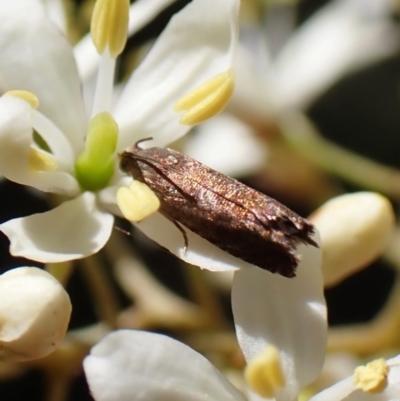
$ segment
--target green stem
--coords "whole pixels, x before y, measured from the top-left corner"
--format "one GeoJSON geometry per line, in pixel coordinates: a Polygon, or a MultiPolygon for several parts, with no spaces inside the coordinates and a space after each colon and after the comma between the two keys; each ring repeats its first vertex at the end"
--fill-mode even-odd
{"type": "Polygon", "coordinates": [[[93,256],[86,258],[81,261],[82,265],[80,271],[84,276],[89,286],[89,289],[94,300],[94,304],[97,312],[101,320],[105,322],[111,329],[117,329],[117,321],[119,309],[115,292],[114,291],[110,284],[109,279],[105,274],[98,257],[94,254],[93,256]]]}
{"type": "Polygon", "coordinates": [[[75,265],[73,261],[65,261],[67,262],[53,263],[49,263],[45,265],[45,270],[52,275],[65,287],[74,269],[75,265]]]}
{"type": "Polygon", "coordinates": [[[285,138],[296,150],[309,160],[329,172],[361,187],[379,192],[396,199],[400,200],[400,171],[373,161],[367,158],[345,149],[327,140],[320,135],[314,125],[304,116],[296,113],[295,115],[285,116],[281,122],[282,131],[285,138]]]}

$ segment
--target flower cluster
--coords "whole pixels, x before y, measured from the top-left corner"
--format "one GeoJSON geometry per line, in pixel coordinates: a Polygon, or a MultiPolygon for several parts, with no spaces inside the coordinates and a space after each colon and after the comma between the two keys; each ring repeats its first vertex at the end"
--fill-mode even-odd
{"type": "MultiPolygon", "coordinates": [[[[335,0],[322,10],[290,40],[273,62],[266,46],[256,64],[266,67],[261,77],[243,66],[246,41],[242,36],[238,51],[239,0],[194,0],[174,16],[148,53],[123,86],[114,87],[116,60],[123,50],[129,33],[139,28],[170,1],[138,0],[131,7],[128,0],[97,0],[93,13],[90,38],[85,38],[74,50],[49,17],[49,8],[40,0],[0,1],[0,55],[0,173],[7,179],[51,195],[56,206],[48,212],[10,220],[0,224],[0,229],[10,240],[11,254],[50,264],[88,258],[106,246],[111,236],[115,216],[126,216],[149,237],[185,261],[211,271],[232,272],[231,301],[237,341],[246,362],[243,391],[239,391],[211,362],[188,346],[167,336],[139,330],[112,330],[124,327],[124,314],[119,312],[94,327],[67,335],[78,346],[67,356],[82,363],[91,392],[96,401],[146,401],[155,399],[257,401],[264,399],[290,401],[298,399],[302,390],[316,380],[324,364],[328,335],[327,310],[323,287],[334,285],[365,266],[383,252],[393,234],[395,221],[390,201],[377,193],[365,192],[335,197],[315,211],[309,218],[316,228],[313,239],[318,246],[299,244],[296,250],[299,263],[294,279],[273,274],[229,255],[192,232],[186,232],[190,246],[186,249],[181,232],[157,210],[160,202],[148,188],[126,176],[118,169],[120,151],[144,138],[151,138],[143,146],[165,146],[184,136],[192,126],[202,123],[222,111],[233,93],[235,76],[239,76],[239,89],[233,96],[230,110],[245,110],[246,115],[259,117],[271,105],[267,118],[285,126],[282,115],[303,108],[344,71],[388,54],[398,46],[397,40],[378,47],[375,39],[390,36],[393,26],[385,19],[393,7],[388,0],[382,0],[376,8],[367,0],[335,0]],[[311,59],[307,47],[321,21],[328,26],[311,59]],[[361,36],[373,38],[358,56],[353,55],[361,36]],[[92,77],[94,54],[98,57],[97,81],[94,85],[92,77]],[[85,334],[96,343],[88,356],[85,334]],[[339,26],[330,26],[332,16],[340,20],[339,26]],[[328,56],[323,50],[326,46],[337,50],[328,56]]],[[[71,302],[61,283],[44,270],[26,267],[12,270],[0,276],[0,354],[2,361],[13,362],[43,358],[56,349],[64,338],[71,313],[71,302]]],[[[337,400],[400,400],[400,360],[398,356],[387,360],[381,359],[356,369],[354,376],[341,381],[313,396],[312,401],[337,400]]],[[[255,167],[264,156],[263,150],[246,165],[255,167]]],[[[114,257],[120,244],[110,243],[108,253],[114,257]]],[[[116,266],[132,260],[123,256],[111,261],[116,266]]],[[[102,306],[108,300],[98,296],[102,306]]],[[[104,283],[100,280],[94,284],[101,288],[104,283]]]]}
{"type": "MultiPolygon", "coordinates": [[[[118,170],[118,153],[141,138],[153,137],[150,146],[164,146],[185,134],[191,126],[219,111],[229,97],[233,83],[230,71],[237,39],[238,0],[195,1],[174,17],[145,59],[134,72],[115,102],[113,83],[116,57],[122,50],[126,41],[129,5],[127,1],[99,2],[92,21],[92,35],[101,57],[94,98],[85,105],[80,86],[92,81],[81,82],[72,49],[62,34],[47,17],[43,4],[37,0],[19,0],[0,7],[0,13],[4,21],[0,51],[5,56],[0,64],[2,90],[7,91],[0,100],[0,174],[13,181],[61,197],[65,201],[49,212],[11,220],[0,225],[0,230],[9,237],[11,254],[46,263],[67,261],[89,256],[100,250],[109,239],[114,223],[113,214],[121,215],[116,196],[118,189],[128,185],[131,180],[118,170]],[[209,110],[204,116],[188,109],[183,115],[173,109],[175,104],[192,90],[228,70],[222,83],[227,89],[219,100],[219,107],[211,109],[199,100],[201,110],[209,110]],[[104,19],[104,15],[113,14],[116,21],[104,19]],[[115,3],[115,10],[108,9],[115,3]]],[[[173,252],[183,257],[183,245],[179,235],[164,236],[165,230],[176,231],[175,227],[160,214],[156,213],[139,225],[145,234],[173,252]]],[[[215,265],[208,249],[192,240],[191,250],[184,256],[188,262],[205,267],[215,265]]]]}

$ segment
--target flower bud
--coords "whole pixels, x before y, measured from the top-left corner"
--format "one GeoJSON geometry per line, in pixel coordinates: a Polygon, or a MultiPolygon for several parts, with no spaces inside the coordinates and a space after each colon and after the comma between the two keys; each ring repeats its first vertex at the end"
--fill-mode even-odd
{"type": "Polygon", "coordinates": [[[361,192],[339,196],[330,200],[310,216],[309,220],[316,226],[320,233],[323,256],[322,265],[325,286],[332,286],[364,267],[380,255],[386,247],[395,227],[395,217],[390,202],[384,196],[371,192],[361,192]]]}
{"type": "Polygon", "coordinates": [[[21,267],[9,271],[0,276],[0,360],[16,362],[41,358],[54,351],[64,337],[67,330],[71,312],[71,303],[68,295],[59,282],[47,272],[35,267],[21,267]]]}

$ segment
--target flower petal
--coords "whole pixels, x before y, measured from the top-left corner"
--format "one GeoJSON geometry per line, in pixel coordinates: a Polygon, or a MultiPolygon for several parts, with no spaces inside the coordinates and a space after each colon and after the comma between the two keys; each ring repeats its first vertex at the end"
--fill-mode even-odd
{"type": "Polygon", "coordinates": [[[110,236],[114,220],[112,215],[97,209],[95,195],[87,192],[72,200],[65,202],[56,208],[46,213],[36,214],[27,217],[14,219],[0,225],[0,230],[11,240],[10,251],[13,256],[19,256],[45,263],[60,262],[82,258],[94,254],[104,246],[110,236]]]}
{"type": "MultiPolygon", "coordinates": [[[[315,396],[310,399],[313,401],[329,401],[344,400],[344,399],[348,400],[347,396],[348,397],[351,393],[356,391],[353,381],[352,377],[348,377],[332,386],[319,393],[315,396]]],[[[357,395],[359,396],[361,395],[361,391],[357,391],[357,395]]]]}
{"type": "Polygon", "coordinates": [[[10,180],[20,184],[32,186],[42,191],[60,193],[72,196],[79,193],[79,185],[72,175],[62,171],[34,171],[29,166],[29,153],[33,141],[32,137],[33,133],[31,121],[32,110],[28,103],[14,96],[2,96],[0,100],[0,173],[10,180]]]}
{"type": "Polygon", "coordinates": [[[226,175],[237,177],[245,176],[261,168],[266,158],[266,150],[261,141],[257,139],[250,127],[232,115],[227,113],[223,113],[218,116],[205,123],[200,125],[193,136],[188,136],[184,153],[206,165],[226,175]]]}
{"type": "Polygon", "coordinates": [[[107,187],[97,193],[98,200],[101,207],[105,209],[115,216],[124,217],[121,211],[116,202],[116,194],[120,187],[129,187],[129,185],[132,181],[131,177],[126,176],[122,177],[117,173],[115,178],[111,181],[107,187]]]}
{"type": "Polygon", "coordinates": [[[67,34],[67,22],[68,24],[65,6],[62,0],[44,0],[43,2],[47,12],[48,17],[63,33],[67,34]]]}
{"type": "Polygon", "coordinates": [[[189,401],[244,401],[243,395],[204,357],[182,343],[162,335],[131,330],[119,330],[108,335],[93,348],[90,355],[84,359],[84,368],[91,392],[96,401],[131,401],[160,400],[189,401]]]}
{"type": "Polygon", "coordinates": [[[159,213],[155,213],[140,222],[135,224],[144,234],[175,255],[186,262],[211,271],[229,271],[236,270],[243,267],[251,267],[253,266],[223,251],[191,231],[187,228],[183,227],[187,235],[189,246],[184,254],[184,239],[182,234],[172,222],[159,213]]]}
{"type": "Polygon", "coordinates": [[[391,0],[336,0],[329,3],[317,13],[296,32],[286,45],[275,61],[275,85],[277,100],[281,107],[305,107],[335,81],[348,71],[378,60],[393,53],[399,46],[397,27],[393,26],[389,21],[394,4],[391,0]]]}
{"type": "Polygon", "coordinates": [[[245,269],[235,272],[232,293],[232,304],[238,340],[247,360],[251,359],[262,351],[267,344],[273,344],[280,352],[282,369],[284,373],[286,384],[285,388],[277,393],[277,399],[283,399],[288,400],[297,398],[300,389],[314,380],[322,368],[325,353],[327,336],[327,327],[326,308],[323,291],[323,283],[321,269],[321,250],[312,246],[299,245],[298,250],[302,257],[295,278],[290,279],[258,269],[245,269]]]}
{"type": "Polygon", "coordinates": [[[121,129],[118,149],[123,149],[138,139],[152,136],[155,140],[151,145],[163,146],[185,134],[189,128],[179,124],[180,114],[173,112],[174,104],[190,91],[217,75],[231,68],[237,36],[238,23],[237,18],[239,2],[235,0],[195,0],[174,16],[146,58],[133,74],[116,106],[114,115],[121,129]]]}
{"type": "MultiPolygon", "coordinates": [[[[262,57],[268,50],[265,43],[264,32],[258,27],[252,29],[251,36],[251,44],[256,47],[253,49],[249,44],[249,40],[244,41],[242,37],[238,45],[234,62],[234,69],[236,76],[236,83],[234,92],[231,101],[228,106],[228,109],[238,113],[238,115],[245,115],[248,121],[263,122],[272,118],[277,113],[275,97],[272,92],[273,84],[271,77],[273,78],[273,67],[267,62],[263,62],[266,57],[262,57]]],[[[241,36],[243,36],[243,30],[241,30],[241,36]]]]}
{"type": "Polygon", "coordinates": [[[47,17],[42,2],[37,0],[15,0],[0,2],[0,18],[2,22],[0,26],[0,84],[2,91],[14,89],[21,89],[33,92],[38,98],[40,102],[39,110],[56,124],[70,140],[71,145],[77,153],[83,146],[83,140],[86,128],[86,120],[80,90],[80,84],[76,66],[70,46],[62,34],[47,17]]]}

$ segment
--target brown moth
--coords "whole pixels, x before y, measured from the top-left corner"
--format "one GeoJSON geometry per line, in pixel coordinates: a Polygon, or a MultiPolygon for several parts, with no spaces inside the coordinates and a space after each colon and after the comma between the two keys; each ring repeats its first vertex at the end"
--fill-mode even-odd
{"type": "Polygon", "coordinates": [[[159,212],[175,224],[183,234],[185,249],[189,246],[184,226],[223,250],[234,256],[268,271],[287,277],[294,277],[299,260],[295,247],[300,243],[318,246],[311,237],[314,232],[314,226],[277,201],[245,185],[206,166],[195,160],[172,149],[155,147],[142,150],[137,144],[153,138],[147,138],[139,141],[120,155],[120,166],[123,171],[149,186],[159,199],[161,204],[159,212]]]}

